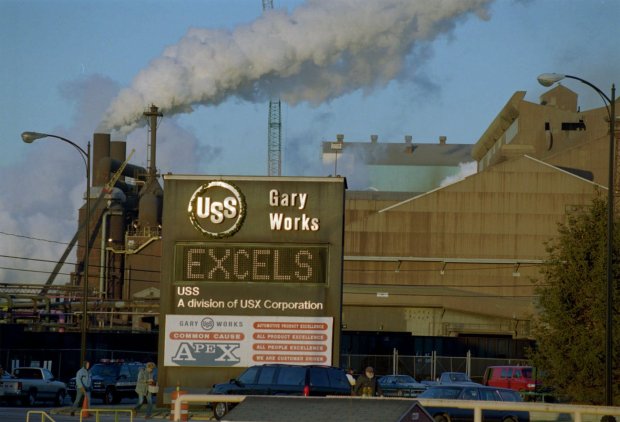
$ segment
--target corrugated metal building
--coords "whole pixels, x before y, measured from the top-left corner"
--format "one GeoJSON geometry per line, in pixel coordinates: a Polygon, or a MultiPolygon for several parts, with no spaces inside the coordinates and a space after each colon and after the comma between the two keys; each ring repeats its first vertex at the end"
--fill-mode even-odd
{"type": "Polygon", "coordinates": [[[395,199],[389,195],[348,192],[346,208],[343,322],[348,330],[407,332],[423,336],[496,335],[529,338],[532,317],[536,310],[536,298],[530,278],[538,278],[538,270],[545,257],[545,242],[556,235],[557,223],[565,221],[566,214],[589,204],[598,191],[606,191],[609,136],[606,108],[580,112],[577,106],[577,95],[562,85],[543,94],[540,104],[524,101],[525,92],[515,93],[472,149],[473,158],[477,161],[478,172],[458,182],[404,199],[395,199]]]}

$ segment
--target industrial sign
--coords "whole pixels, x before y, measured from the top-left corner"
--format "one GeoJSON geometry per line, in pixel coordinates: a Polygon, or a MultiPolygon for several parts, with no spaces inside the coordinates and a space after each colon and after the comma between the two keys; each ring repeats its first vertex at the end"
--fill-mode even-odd
{"type": "Polygon", "coordinates": [[[239,375],[241,368],[260,363],[280,363],[337,365],[339,358],[341,320],[344,199],[345,180],[341,178],[220,176],[164,175],[163,244],[161,309],[165,314],[165,330],[160,338],[160,380],[182,380],[184,389],[199,388],[239,375]],[[208,371],[195,370],[207,367],[208,371]]]}
{"type": "Polygon", "coordinates": [[[265,244],[182,243],[176,245],[175,254],[177,258],[177,272],[175,278],[178,282],[232,282],[243,281],[266,282],[295,283],[326,283],[328,247],[324,246],[309,245],[265,244]]]}
{"type": "Polygon", "coordinates": [[[166,342],[164,364],[170,366],[244,367],[258,364],[273,363],[285,363],[301,365],[318,364],[331,365],[332,333],[333,319],[329,318],[224,316],[212,315],[172,315],[167,317],[165,330],[166,342]]]}

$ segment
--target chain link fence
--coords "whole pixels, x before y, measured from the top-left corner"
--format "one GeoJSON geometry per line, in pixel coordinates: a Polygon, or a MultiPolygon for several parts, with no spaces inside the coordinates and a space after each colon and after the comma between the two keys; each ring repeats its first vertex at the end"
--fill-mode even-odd
{"type": "MultiPolygon", "coordinates": [[[[378,375],[395,374],[405,374],[413,376],[417,381],[435,380],[444,372],[463,372],[468,374],[473,381],[481,382],[486,367],[496,365],[519,365],[528,364],[528,360],[520,359],[480,358],[472,356],[469,352],[466,356],[440,356],[435,353],[423,356],[407,355],[400,355],[396,349],[389,355],[341,354],[340,366],[344,368],[351,368],[357,373],[362,373],[365,367],[372,366],[378,375]]],[[[57,349],[43,348],[41,349],[8,349],[0,350],[0,365],[10,371],[19,366],[29,366],[44,367],[50,370],[61,380],[67,380],[74,376],[80,365],[80,349],[57,349]]],[[[157,351],[108,349],[87,349],[87,357],[93,364],[105,360],[122,360],[126,362],[145,362],[150,361],[157,362],[157,351]]]]}
{"type": "Polygon", "coordinates": [[[528,364],[528,360],[520,359],[480,358],[474,357],[469,353],[465,356],[460,357],[450,356],[439,356],[434,353],[423,356],[400,355],[395,348],[393,355],[365,355],[343,354],[340,361],[342,367],[351,368],[357,373],[361,373],[365,367],[372,366],[378,375],[395,374],[404,374],[413,376],[417,381],[436,380],[444,372],[463,372],[468,374],[473,381],[481,383],[486,367],[496,365],[519,365],[528,364]]]}

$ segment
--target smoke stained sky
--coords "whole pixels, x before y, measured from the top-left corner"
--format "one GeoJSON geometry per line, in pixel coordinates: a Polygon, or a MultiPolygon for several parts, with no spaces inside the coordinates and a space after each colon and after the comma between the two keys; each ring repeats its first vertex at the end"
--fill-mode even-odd
{"type": "MultiPolygon", "coordinates": [[[[379,134],[379,142],[399,142],[408,134],[417,142],[434,142],[444,134],[450,143],[475,143],[515,90],[527,90],[527,99],[535,102],[544,89],[536,83],[536,75],[547,71],[578,75],[607,91],[620,73],[615,18],[620,15],[620,0],[395,1],[407,8],[436,6],[433,13],[443,18],[425,27],[420,16],[416,22],[399,13],[400,32],[388,32],[384,39],[371,29],[394,17],[375,0],[329,1],[274,0],[279,32],[293,35],[265,42],[257,35],[266,30],[260,0],[7,0],[0,2],[0,51],[4,60],[0,70],[0,166],[5,177],[0,180],[0,254],[54,260],[62,253],[62,245],[1,234],[6,233],[65,242],[73,236],[84,189],[84,169],[78,155],[69,146],[48,140],[28,145],[21,142],[20,132],[29,130],[59,134],[85,147],[118,95],[160,75],[150,69],[167,63],[161,57],[196,59],[201,66],[222,65],[236,50],[231,47],[218,54],[211,52],[211,60],[193,56],[186,49],[200,40],[210,39],[208,47],[245,38],[245,55],[233,55],[242,65],[235,85],[219,84],[213,95],[188,96],[176,79],[167,76],[164,86],[177,97],[136,97],[143,101],[152,101],[170,111],[192,106],[193,113],[166,115],[159,128],[157,160],[160,172],[264,175],[267,170],[267,98],[274,93],[289,101],[283,104],[283,172],[288,175],[327,175],[320,164],[320,141],[332,140],[340,132],[350,141],[369,140],[370,134],[379,134]],[[299,45],[322,56],[291,64],[291,51],[301,58],[301,53],[289,45],[299,45]],[[358,7],[338,20],[338,7],[353,3],[358,7]],[[340,42],[344,47],[342,55],[328,48],[340,42]],[[362,47],[364,34],[374,34],[374,39],[362,47]],[[320,72],[320,62],[332,73],[320,72]],[[389,36],[397,38],[378,48],[389,36]],[[357,76],[343,79],[341,73],[357,76]]],[[[3,269],[23,266],[23,262],[0,259],[0,281],[45,280],[45,275],[3,269]]],[[[140,127],[127,135],[128,149],[135,148],[134,164],[146,165],[146,130],[140,127]]],[[[581,109],[601,106],[600,99],[586,87],[569,82],[565,85],[579,93],[581,109]]],[[[138,101],[133,113],[148,107],[138,101]]]]}

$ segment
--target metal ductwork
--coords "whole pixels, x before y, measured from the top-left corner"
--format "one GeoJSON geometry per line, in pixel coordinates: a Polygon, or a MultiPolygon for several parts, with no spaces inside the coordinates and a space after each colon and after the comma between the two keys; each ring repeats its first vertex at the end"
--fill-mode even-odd
{"type": "MultiPolygon", "coordinates": [[[[98,160],[97,171],[94,175],[94,186],[104,186],[109,181],[112,174],[118,171],[123,163],[124,162],[107,156],[98,160]]],[[[147,170],[143,167],[130,164],[126,164],[121,173],[122,176],[133,178],[133,179],[145,181],[147,177],[147,170]]]]}

